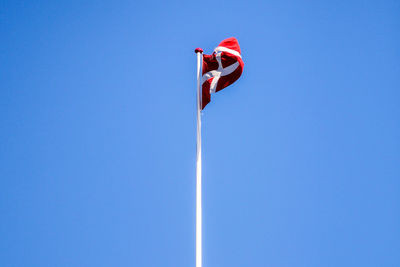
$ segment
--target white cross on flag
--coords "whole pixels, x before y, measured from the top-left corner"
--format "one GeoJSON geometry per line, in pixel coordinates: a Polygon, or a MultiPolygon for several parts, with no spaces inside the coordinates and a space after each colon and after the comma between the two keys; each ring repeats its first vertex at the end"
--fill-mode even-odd
{"type": "Polygon", "coordinates": [[[242,74],[244,64],[241,57],[240,47],[236,38],[232,37],[222,41],[214,51],[212,55],[203,55],[202,78],[201,82],[202,86],[201,110],[211,101],[211,93],[214,93],[234,83],[242,74]]]}

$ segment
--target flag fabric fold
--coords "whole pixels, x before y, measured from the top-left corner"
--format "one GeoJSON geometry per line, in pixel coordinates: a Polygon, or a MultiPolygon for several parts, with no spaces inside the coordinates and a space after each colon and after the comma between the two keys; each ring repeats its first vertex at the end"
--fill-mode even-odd
{"type": "Polygon", "coordinates": [[[201,82],[202,86],[201,110],[211,101],[211,94],[219,91],[235,82],[241,75],[243,71],[244,64],[241,56],[241,52],[239,44],[236,38],[232,37],[222,41],[211,55],[203,55],[202,78],[201,82]]]}

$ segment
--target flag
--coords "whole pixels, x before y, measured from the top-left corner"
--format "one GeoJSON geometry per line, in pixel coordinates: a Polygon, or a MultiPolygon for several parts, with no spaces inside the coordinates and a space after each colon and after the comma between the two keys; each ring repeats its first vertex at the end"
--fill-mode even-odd
{"type": "Polygon", "coordinates": [[[211,94],[219,91],[235,82],[242,74],[244,64],[242,60],[240,47],[236,38],[232,37],[222,41],[211,55],[203,55],[202,78],[201,82],[202,86],[201,110],[211,101],[211,94]]]}

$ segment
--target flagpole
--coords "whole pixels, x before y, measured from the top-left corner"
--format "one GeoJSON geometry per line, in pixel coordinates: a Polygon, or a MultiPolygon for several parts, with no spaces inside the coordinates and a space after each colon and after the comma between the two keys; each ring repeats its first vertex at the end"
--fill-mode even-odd
{"type": "Polygon", "coordinates": [[[196,267],[202,267],[202,175],[201,142],[201,88],[200,82],[201,76],[202,55],[203,51],[201,48],[196,48],[195,51],[197,55],[197,144],[196,148],[197,152],[196,161],[196,267]]]}

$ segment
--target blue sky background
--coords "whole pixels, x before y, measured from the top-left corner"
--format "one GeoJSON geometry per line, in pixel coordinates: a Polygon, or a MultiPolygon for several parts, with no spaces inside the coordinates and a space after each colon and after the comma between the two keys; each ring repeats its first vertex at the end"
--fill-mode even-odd
{"type": "Polygon", "coordinates": [[[11,267],[118,266],[157,267],[161,266],[182,267],[195,266],[195,84],[196,58],[193,49],[200,46],[209,54],[224,38],[235,36],[241,45],[245,68],[242,77],[233,85],[214,95],[203,116],[204,242],[204,267],[309,267],[400,266],[400,1],[5,1],[0,1],[0,266],[11,267]]]}

